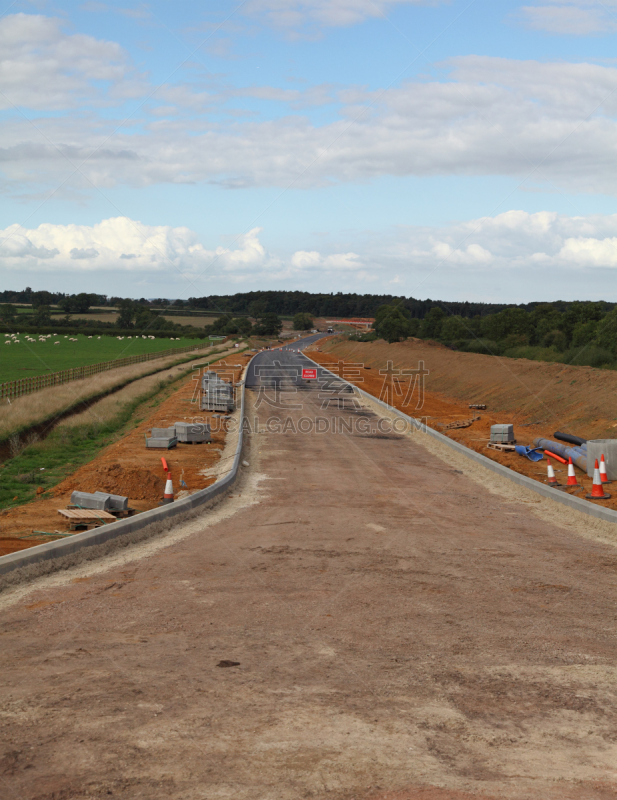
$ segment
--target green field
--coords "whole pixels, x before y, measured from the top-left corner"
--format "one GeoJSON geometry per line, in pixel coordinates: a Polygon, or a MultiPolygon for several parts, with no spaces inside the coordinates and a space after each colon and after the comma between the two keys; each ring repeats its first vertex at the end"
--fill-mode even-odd
{"type": "Polygon", "coordinates": [[[53,335],[44,342],[39,342],[38,336],[29,335],[37,341],[29,342],[24,334],[19,334],[19,343],[4,344],[11,339],[0,334],[0,383],[17,379],[39,375],[140,354],[190,346],[207,346],[209,342],[193,339],[183,338],[173,341],[168,338],[148,339],[136,338],[119,340],[112,336],[102,336],[99,340],[95,335],[90,339],[85,335],[73,336],[79,341],[72,341],[63,334],[53,335]]]}

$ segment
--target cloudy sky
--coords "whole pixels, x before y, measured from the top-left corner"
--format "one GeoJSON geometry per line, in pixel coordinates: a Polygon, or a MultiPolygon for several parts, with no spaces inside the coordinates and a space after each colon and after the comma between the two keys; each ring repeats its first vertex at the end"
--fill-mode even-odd
{"type": "Polygon", "coordinates": [[[617,299],[617,0],[501,0],[222,0],[136,3],[8,0],[0,22],[0,288],[99,292],[139,297],[181,297],[271,288],[403,294],[423,298],[522,302],[541,299],[617,299]]]}

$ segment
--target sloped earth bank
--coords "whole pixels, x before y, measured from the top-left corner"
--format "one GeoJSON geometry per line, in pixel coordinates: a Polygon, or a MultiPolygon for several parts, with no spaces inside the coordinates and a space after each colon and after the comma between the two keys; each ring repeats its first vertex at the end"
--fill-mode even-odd
{"type": "MultiPolygon", "coordinates": [[[[617,796],[617,639],[615,635],[616,547],[580,536],[559,524],[573,515],[558,507],[551,522],[535,514],[546,503],[491,472],[492,492],[487,491],[478,465],[451,467],[420,446],[421,435],[383,434],[370,407],[327,408],[311,389],[284,399],[302,409],[259,406],[260,434],[249,436],[249,464],[231,498],[169,534],[0,595],[0,779],[4,796],[25,800],[81,800],[112,797],[124,800],[326,800],[608,800],[617,796]],[[297,434],[302,418],[327,420],[330,434],[297,434]],[[292,421],[283,434],[266,425],[273,415],[292,421]],[[346,433],[342,420],[363,418],[362,430],[346,433]]],[[[597,530],[609,535],[615,526],[596,520],[597,530]]]]}
{"type": "MultiPolygon", "coordinates": [[[[510,359],[452,351],[436,343],[430,344],[417,340],[388,345],[382,341],[364,343],[344,341],[334,338],[306,350],[310,357],[371,394],[384,400],[413,417],[424,418],[429,426],[472,449],[520,473],[546,483],[547,461],[533,462],[512,452],[503,453],[487,448],[491,424],[513,423],[517,443],[532,446],[536,437],[553,438],[556,430],[573,433],[587,439],[617,437],[617,372],[518,359],[510,359]],[[404,370],[417,369],[421,361],[427,371],[423,404],[418,408],[419,382],[411,395],[409,390],[414,378],[404,374],[404,370]],[[474,418],[479,417],[470,427],[447,430],[444,426],[454,421],[474,418]],[[471,411],[468,404],[487,403],[487,411],[471,411]],[[392,363],[393,375],[388,375],[388,362],[392,363]]],[[[570,488],[566,491],[583,499],[592,489],[592,479],[576,468],[577,478],[583,489],[570,488]]],[[[552,459],[558,482],[566,484],[567,467],[552,459]]],[[[617,509],[617,482],[608,487],[612,499],[601,502],[604,506],[617,509]]]]}
{"type": "MultiPolygon", "coordinates": [[[[155,399],[152,412],[133,430],[101,452],[94,460],[83,466],[55,487],[31,503],[12,509],[0,512],[0,556],[52,540],[48,537],[18,538],[32,534],[32,530],[52,533],[56,530],[66,531],[66,524],[57,511],[66,507],[74,490],[90,492],[104,491],[129,497],[129,506],[141,512],[158,506],[162,500],[165,483],[165,474],[160,456],[165,458],[170,468],[177,499],[211,485],[216,479],[216,472],[226,436],[226,422],[223,415],[216,413],[200,412],[196,393],[197,372],[161,403],[155,399]],[[212,430],[212,442],[201,444],[179,444],[171,450],[146,449],[145,438],[152,427],[170,427],[177,421],[210,422],[212,430]]],[[[233,354],[213,364],[208,368],[237,382],[250,356],[242,354],[233,354]]]]}

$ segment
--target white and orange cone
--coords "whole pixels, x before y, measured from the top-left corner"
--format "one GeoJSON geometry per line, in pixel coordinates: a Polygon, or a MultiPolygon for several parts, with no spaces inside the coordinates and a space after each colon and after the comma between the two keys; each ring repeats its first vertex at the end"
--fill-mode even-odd
{"type": "Polygon", "coordinates": [[[554,469],[551,463],[550,458],[547,458],[547,484],[554,486],[558,486],[560,485],[555,476],[554,469]]]}
{"type": "Polygon", "coordinates": [[[568,471],[567,486],[576,486],[576,487],[580,486],[577,480],[572,459],[570,456],[568,464],[568,471]]]}
{"type": "Polygon", "coordinates": [[[595,463],[593,479],[593,485],[591,494],[586,495],[586,499],[609,499],[610,495],[606,493],[602,485],[598,461],[596,458],[595,463]]]}
{"type": "Polygon", "coordinates": [[[167,478],[166,483],[164,491],[163,504],[166,504],[174,502],[174,494],[173,485],[170,472],[167,472],[167,478]]]}
{"type": "Polygon", "coordinates": [[[599,467],[600,471],[600,476],[602,484],[610,483],[609,479],[608,479],[604,455],[602,453],[599,467]]]}

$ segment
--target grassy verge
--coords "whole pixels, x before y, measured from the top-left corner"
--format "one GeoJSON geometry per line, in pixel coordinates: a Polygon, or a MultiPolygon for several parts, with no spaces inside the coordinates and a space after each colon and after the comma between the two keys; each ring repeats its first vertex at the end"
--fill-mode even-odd
{"type": "MultiPolygon", "coordinates": [[[[177,383],[192,372],[192,366],[170,377],[158,375],[150,375],[135,381],[112,397],[104,398],[86,411],[59,424],[45,440],[32,442],[15,457],[0,465],[0,509],[18,506],[32,501],[38,495],[54,487],[81,466],[91,461],[103,449],[138,425],[151,410],[174,391],[177,383]]],[[[200,365],[212,364],[222,357],[214,354],[214,358],[197,360],[200,365]]]]}
{"type": "Polygon", "coordinates": [[[155,362],[148,362],[117,369],[81,380],[46,389],[23,397],[3,406],[3,413],[0,419],[0,446],[12,437],[17,437],[18,444],[21,433],[28,431],[32,426],[45,424],[76,408],[81,404],[121,389],[136,380],[188,362],[196,363],[209,356],[226,351],[222,348],[217,349],[203,348],[210,351],[199,354],[193,353],[174,356],[155,362]]]}

